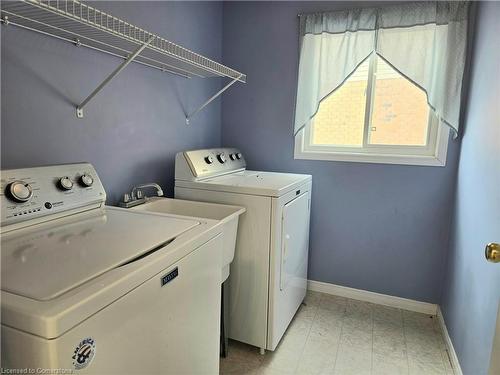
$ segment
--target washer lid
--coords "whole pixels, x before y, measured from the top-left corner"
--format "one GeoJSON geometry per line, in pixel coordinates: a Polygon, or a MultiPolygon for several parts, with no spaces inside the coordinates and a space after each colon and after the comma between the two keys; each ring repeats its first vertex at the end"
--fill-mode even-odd
{"type": "Polygon", "coordinates": [[[1,239],[1,290],[40,301],[51,300],[76,287],[116,267],[132,260],[170,242],[182,233],[200,224],[195,220],[154,215],[120,209],[107,209],[94,210],[22,229],[2,234],[1,239]]]}
{"type": "Polygon", "coordinates": [[[196,188],[208,190],[231,192],[246,194],[279,197],[289,192],[312,179],[311,175],[271,172],[266,172],[245,170],[243,171],[217,177],[211,178],[196,182],[188,182],[177,180],[175,186],[191,187],[195,186],[196,188]]]}

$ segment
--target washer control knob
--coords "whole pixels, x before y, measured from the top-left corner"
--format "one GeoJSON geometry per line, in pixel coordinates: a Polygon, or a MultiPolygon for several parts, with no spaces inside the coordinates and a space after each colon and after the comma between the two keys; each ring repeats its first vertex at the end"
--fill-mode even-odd
{"type": "Polygon", "coordinates": [[[67,176],[65,176],[59,179],[59,185],[62,189],[67,190],[71,190],[73,187],[73,183],[69,177],[67,176]]]}
{"type": "Polygon", "coordinates": [[[237,154],[236,152],[236,157],[238,160],[242,158],[242,155],[239,151],[237,154]]]}
{"type": "Polygon", "coordinates": [[[212,156],[208,155],[210,156],[206,156],[205,158],[205,162],[208,164],[212,164],[214,160],[213,160],[212,156]]]}
{"type": "Polygon", "coordinates": [[[80,177],[80,181],[83,186],[88,187],[92,186],[92,185],[94,181],[92,177],[88,174],[84,174],[80,177]]]}
{"type": "Polygon", "coordinates": [[[18,181],[14,181],[7,186],[7,190],[8,194],[14,201],[19,202],[26,202],[30,200],[33,194],[32,188],[30,184],[29,184],[24,181],[16,180],[18,181]]]}
{"type": "Polygon", "coordinates": [[[237,157],[235,153],[232,153],[229,155],[231,160],[233,160],[233,161],[237,159],[237,157]]]}
{"type": "Polygon", "coordinates": [[[225,154],[223,153],[221,153],[217,155],[217,159],[218,159],[220,163],[224,164],[226,161],[227,160],[225,154]]]}

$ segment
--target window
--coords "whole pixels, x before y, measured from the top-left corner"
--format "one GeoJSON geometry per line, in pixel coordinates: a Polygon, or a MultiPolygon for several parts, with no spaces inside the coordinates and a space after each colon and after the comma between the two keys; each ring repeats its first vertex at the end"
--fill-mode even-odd
{"type": "Polygon", "coordinates": [[[295,157],[299,159],[311,159],[423,165],[433,165],[444,166],[448,139],[448,129],[444,126],[438,126],[437,118],[428,106],[426,93],[396,70],[377,54],[373,54],[358,66],[340,87],[321,101],[318,112],[309,123],[296,137],[295,157]]]}

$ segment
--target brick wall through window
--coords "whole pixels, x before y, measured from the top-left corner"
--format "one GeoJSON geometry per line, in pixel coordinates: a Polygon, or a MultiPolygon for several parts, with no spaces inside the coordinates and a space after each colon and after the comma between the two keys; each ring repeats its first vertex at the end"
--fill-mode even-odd
{"type": "MultiPolygon", "coordinates": [[[[372,109],[368,142],[372,144],[399,145],[425,145],[427,141],[427,135],[429,111],[425,92],[401,75],[382,59],[377,58],[372,109]]],[[[313,122],[312,143],[317,145],[362,146],[365,117],[366,97],[368,78],[369,59],[367,59],[346,81],[343,85],[322,101],[313,122]]]]}

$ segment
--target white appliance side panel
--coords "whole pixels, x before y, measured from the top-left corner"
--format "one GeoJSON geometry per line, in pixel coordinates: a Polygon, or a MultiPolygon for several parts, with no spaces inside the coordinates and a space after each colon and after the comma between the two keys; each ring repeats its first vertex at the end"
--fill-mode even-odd
{"type": "Polygon", "coordinates": [[[275,350],[282,337],[306,295],[307,287],[307,275],[309,244],[309,235],[311,192],[311,183],[307,183],[294,191],[282,197],[273,199],[273,217],[271,258],[269,324],[267,350],[275,350]]]}
{"type": "Polygon", "coordinates": [[[2,366],[9,368],[61,368],[74,369],[72,356],[76,347],[83,339],[90,337],[95,340],[95,356],[88,366],[75,372],[79,374],[112,375],[145,374],[219,374],[220,297],[220,268],[222,239],[219,235],[128,293],[57,339],[47,340],[2,325],[2,366]],[[160,279],[178,267],[178,276],[163,286],[160,279]]]}
{"type": "Polygon", "coordinates": [[[175,198],[236,205],[245,207],[247,211],[240,216],[234,260],[230,265],[229,288],[229,337],[242,342],[262,348],[266,348],[267,336],[268,314],[269,258],[271,215],[271,198],[269,197],[184,188],[175,186],[175,198]]]}
{"type": "Polygon", "coordinates": [[[305,192],[283,207],[282,218],[282,233],[281,256],[280,283],[280,291],[283,291],[293,286],[295,282],[301,283],[307,276],[308,236],[309,229],[307,224],[309,211],[309,193],[305,192]]]}

